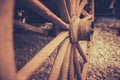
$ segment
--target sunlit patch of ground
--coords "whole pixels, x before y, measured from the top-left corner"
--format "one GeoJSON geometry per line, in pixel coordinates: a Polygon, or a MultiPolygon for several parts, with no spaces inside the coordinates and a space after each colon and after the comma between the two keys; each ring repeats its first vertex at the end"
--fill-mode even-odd
{"type": "MultiPolygon", "coordinates": [[[[114,29],[114,30],[109,28],[109,26],[103,26],[106,25],[106,22],[104,22],[104,18],[103,17],[102,20],[98,20],[102,22],[99,23],[99,22],[95,24],[96,28],[95,26],[95,31],[93,41],[93,46],[92,50],[91,59],[89,67],[88,75],[87,80],[120,80],[120,36],[117,36],[118,31],[114,29]],[[102,26],[98,26],[99,24],[103,24],[102,26]]],[[[110,21],[112,25],[117,24],[113,22],[112,23],[113,19],[111,22],[111,18],[109,19],[110,18],[105,18],[106,19],[107,19],[110,24],[110,21]]],[[[109,25],[108,22],[107,25],[109,25]]]]}

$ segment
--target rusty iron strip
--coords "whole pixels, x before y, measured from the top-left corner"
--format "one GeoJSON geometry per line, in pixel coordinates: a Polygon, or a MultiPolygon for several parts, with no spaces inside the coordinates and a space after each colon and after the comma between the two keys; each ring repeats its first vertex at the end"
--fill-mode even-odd
{"type": "Polygon", "coordinates": [[[83,67],[82,74],[82,80],[86,80],[87,73],[89,64],[90,58],[91,49],[91,45],[92,41],[88,41],[87,43],[87,47],[86,54],[85,54],[87,58],[88,62],[85,63],[83,67]]]}
{"type": "Polygon", "coordinates": [[[34,71],[35,73],[36,69],[38,69],[46,58],[51,55],[51,54],[64,39],[68,37],[68,32],[62,32],[58,34],[57,37],[56,37],[48,44],[39,52],[38,52],[36,56],[31,59],[23,68],[19,70],[17,74],[17,78],[20,80],[27,80],[33,73],[34,71]]]}

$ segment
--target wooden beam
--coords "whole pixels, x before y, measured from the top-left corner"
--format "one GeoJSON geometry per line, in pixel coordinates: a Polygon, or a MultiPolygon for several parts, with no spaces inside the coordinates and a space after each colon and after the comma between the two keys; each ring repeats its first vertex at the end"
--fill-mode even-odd
{"type": "Polygon", "coordinates": [[[51,73],[48,80],[58,80],[58,77],[60,73],[60,68],[61,70],[62,65],[65,55],[67,52],[68,44],[70,43],[69,40],[70,39],[66,39],[63,43],[61,47],[60,51],[59,51],[54,63],[51,73]]]}
{"type": "Polygon", "coordinates": [[[71,44],[69,44],[67,50],[66,54],[65,55],[64,59],[61,70],[61,80],[67,80],[68,78],[68,71],[70,58],[70,53],[71,49],[70,51],[71,47],[71,44]]]}
{"type": "Polygon", "coordinates": [[[82,80],[86,80],[87,73],[89,64],[90,58],[91,53],[90,55],[91,51],[91,47],[92,41],[88,41],[87,43],[87,47],[86,54],[85,54],[88,61],[88,62],[85,63],[83,67],[82,74],[82,80]]]}
{"type": "Polygon", "coordinates": [[[58,0],[56,1],[58,6],[59,12],[63,21],[67,22],[65,23],[70,23],[70,17],[66,3],[66,0],[58,0]]]}
{"type": "Polygon", "coordinates": [[[33,56],[33,60],[32,58],[19,72],[18,70],[17,76],[18,80],[27,80],[33,73],[35,71],[38,69],[46,58],[51,55],[51,54],[60,44],[64,39],[68,37],[68,32],[63,32],[59,33],[57,37],[56,37],[48,44],[39,52],[37,54],[34,58],[33,56]]]}
{"type": "Polygon", "coordinates": [[[56,25],[57,25],[62,28],[67,29],[68,29],[69,25],[68,27],[68,24],[63,21],[52,12],[44,5],[38,0],[26,0],[26,2],[25,0],[26,4],[24,3],[22,3],[26,5],[36,12],[41,15],[45,18],[50,21],[56,25]]]}
{"type": "Polygon", "coordinates": [[[69,13],[71,18],[74,16],[75,16],[75,12],[76,4],[76,0],[66,0],[67,5],[69,13]]]}
{"type": "Polygon", "coordinates": [[[82,12],[84,9],[84,8],[88,2],[88,0],[82,0],[82,1],[79,6],[79,10],[77,16],[80,16],[82,12]]]}
{"type": "MultiPolygon", "coordinates": [[[[50,27],[46,29],[41,26],[42,27],[36,27],[32,25],[23,23],[19,21],[15,20],[14,21],[14,27],[22,28],[28,30],[38,33],[45,35],[47,35],[47,31],[51,29],[53,27],[49,26],[47,27],[50,27]]],[[[46,24],[46,26],[47,26],[47,25],[46,24]]]]}
{"type": "Polygon", "coordinates": [[[10,1],[6,0],[0,0],[0,80],[17,80],[16,77],[16,71],[14,55],[13,40],[13,26],[12,28],[13,24],[12,24],[13,22],[13,14],[14,4],[14,0],[8,0],[10,1]]]}

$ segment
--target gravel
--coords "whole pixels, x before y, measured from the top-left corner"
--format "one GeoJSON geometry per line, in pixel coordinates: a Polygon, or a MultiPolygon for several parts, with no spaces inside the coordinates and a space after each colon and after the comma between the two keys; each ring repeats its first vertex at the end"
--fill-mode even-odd
{"type": "Polygon", "coordinates": [[[117,24],[119,24],[119,29],[120,27],[120,20],[118,20],[115,18],[98,18],[97,22],[95,24],[95,31],[93,41],[93,45],[91,59],[88,72],[87,79],[88,80],[120,80],[120,36],[117,36],[118,30],[117,31],[118,26],[116,27],[115,25],[117,24]],[[115,26],[111,26],[109,25],[113,25],[115,26]]]}

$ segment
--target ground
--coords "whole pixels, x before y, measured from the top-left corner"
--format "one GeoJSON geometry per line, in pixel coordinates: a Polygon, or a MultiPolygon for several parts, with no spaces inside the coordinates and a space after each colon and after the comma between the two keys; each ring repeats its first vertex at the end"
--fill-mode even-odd
{"type": "MultiPolygon", "coordinates": [[[[95,31],[93,37],[93,42],[91,56],[88,73],[87,76],[87,80],[120,80],[120,36],[117,35],[119,31],[118,30],[120,27],[120,20],[117,19],[113,17],[97,17],[95,23],[95,31]]],[[[16,61],[17,69],[18,70],[24,66],[28,61],[48,43],[54,38],[50,36],[42,36],[38,34],[31,32],[23,30],[22,30],[18,32],[15,32],[14,37],[15,53],[15,57],[16,61]]],[[[55,53],[57,50],[44,62],[44,63],[33,75],[29,80],[47,80],[47,76],[48,77],[50,72],[52,68],[53,62],[54,64],[54,59],[56,55],[55,53]]],[[[81,45],[85,52],[85,42],[81,42],[81,45]]]]}
{"type": "Polygon", "coordinates": [[[88,74],[88,80],[120,80],[120,36],[117,36],[118,32],[117,29],[114,28],[117,26],[109,26],[112,25],[119,24],[119,28],[120,26],[120,24],[118,20],[109,18],[99,18],[95,24],[96,28],[95,26],[95,31],[93,41],[93,47],[92,51],[90,64],[88,74]],[[116,21],[114,24],[113,21],[116,21]],[[105,26],[106,25],[108,26],[105,26]]]}

